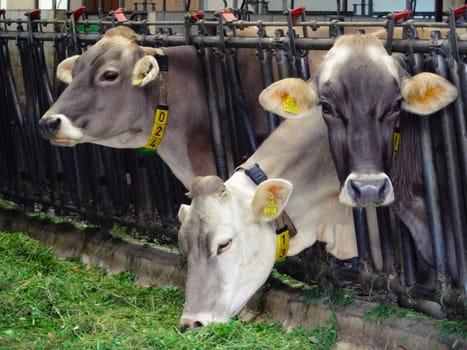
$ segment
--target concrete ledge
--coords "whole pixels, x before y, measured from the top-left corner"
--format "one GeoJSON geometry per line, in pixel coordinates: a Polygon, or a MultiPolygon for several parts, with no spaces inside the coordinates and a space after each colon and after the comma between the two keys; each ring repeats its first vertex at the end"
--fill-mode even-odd
{"type": "MultiPolygon", "coordinates": [[[[81,259],[86,265],[103,268],[111,274],[127,271],[135,273],[137,283],[144,285],[171,285],[184,288],[185,271],[181,264],[179,255],[153,246],[129,242],[113,237],[107,232],[95,229],[80,230],[69,224],[54,224],[44,220],[29,216],[19,211],[0,209],[0,228],[5,231],[26,233],[44,245],[52,248],[59,257],[66,258],[81,259]]],[[[366,321],[363,316],[366,310],[374,308],[377,304],[357,302],[339,310],[332,310],[329,306],[319,302],[306,303],[304,297],[297,293],[292,293],[281,290],[270,290],[265,297],[264,309],[257,319],[272,320],[281,324],[287,329],[298,326],[311,327],[327,324],[333,315],[336,317],[339,333],[339,342],[336,349],[403,349],[417,350],[440,349],[451,349],[456,339],[449,336],[440,343],[439,332],[435,328],[435,322],[428,319],[419,320],[412,318],[395,318],[366,321]]],[[[257,294],[247,305],[241,316],[247,318],[254,315],[259,296],[257,294]]],[[[467,348],[467,344],[463,343],[458,348],[467,348]]]]}

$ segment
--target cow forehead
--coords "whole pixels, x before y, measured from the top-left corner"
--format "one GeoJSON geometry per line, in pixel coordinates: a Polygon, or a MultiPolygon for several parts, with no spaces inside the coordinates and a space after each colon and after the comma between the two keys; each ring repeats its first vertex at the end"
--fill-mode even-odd
{"type": "Polygon", "coordinates": [[[198,196],[192,199],[190,207],[189,213],[183,221],[179,233],[179,240],[186,242],[186,246],[190,251],[194,247],[193,242],[207,241],[217,235],[224,234],[235,234],[239,227],[250,222],[248,212],[249,204],[241,199],[235,191],[229,192],[223,195],[217,194],[198,196]]]}
{"type": "MultiPolygon", "coordinates": [[[[353,68],[355,64],[361,65],[364,62],[368,62],[372,67],[376,67],[382,71],[388,73],[394,78],[399,79],[399,72],[397,64],[394,61],[387,53],[380,41],[372,35],[345,35],[338,38],[335,43],[326,56],[319,70],[319,85],[322,85],[334,77],[353,68]]],[[[363,74],[366,72],[360,72],[363,74]]]]}
{"type": "Polygon", "coordinates": [[[117,60],[128,61],[140,57],[134,54],[138,51],[139,46],[127,38],[119,36],[114,36],[110,38],[105,37],[100,40],[88,50],[81,55],[75,68],[78,72],[84,67],[91,65],[102,65],[112,60],[117,60]]]}

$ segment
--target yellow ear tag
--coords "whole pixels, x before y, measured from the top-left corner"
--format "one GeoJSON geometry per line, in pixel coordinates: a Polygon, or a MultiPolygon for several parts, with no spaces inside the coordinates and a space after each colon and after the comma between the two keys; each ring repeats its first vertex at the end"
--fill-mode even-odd
{"type": "Polygon", "coordinates": [[[133,86],[138,86],[142,84],[143,80],[144,79],[135,79],[133,82],[133,86]]]}
{"type": "Polygon", "coordinates": [[[298,114],[298,108],[295,99],[289,95],[287,95],[287,96],[283,103],[283,110],[286,112],[293,114],[298,114]]]}
{"type": "Polygon", "coordinates": [[[275,199],[273,195],[271,193],[268,198],[268,203],[266,207],[264,209],[264,215],[269,218],[273,218],[277,216],[277,209],[275,199]]]}

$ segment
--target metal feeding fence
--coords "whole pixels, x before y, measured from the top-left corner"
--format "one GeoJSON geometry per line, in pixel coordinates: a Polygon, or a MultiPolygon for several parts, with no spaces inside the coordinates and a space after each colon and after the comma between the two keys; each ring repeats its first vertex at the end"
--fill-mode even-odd
{"type": "MultiPolygon", "coordinates": [[[[179,204],[185,200],[185,190],[157,155],[144,155],[132,150],[119,150],[88,144],[72,148],[53,147],[39,135],[37,122],[63,88],[60,84],[53,87],[47,69],[47,62],[53,59],[60,61],[68,56],[80,53],[100,38],[106,29],[123,21],[138,31],[141,45],[160,47],[190,44],[197,46],[204,64],[210,102],[209,109],[218,175],[226,179],[228,175],[220,117],[214,100],[218,92],[212,84],[216,72],[210,69],[214,59],[221,63],[225,92],[238,108],[232,108],[228,116],[241,124],[231,135],[234,163],[238,163],[256,149],[258,142],[249,118],[238,97],[242,95],[235,59],[235,50],[239,48],[256,49],[259,60],[250,64],[261,64],[264,85],[268,85],[275,79],[274,70],[277,65],[279,77],[295,76],[308,79],[310,75],[306,52],[310,50],[328,50],[337,36],[350,27],[360,30],[377,26],[387,29],[387,38],[383,41],[388,52],[407,53],[415,72],[429,69],[450,80],[458,89],[460,97],[453,108],[442,112],[439,118],[421,119],[420,130],[429,213],[436,265],[434,271],[435,283],[428,283],[420,277],[414,245],[406,228],[402,224],[394,225],[388,208],[377,208],[384,271],[374,271],[364,210],[355,209],[354,214],[359,254],[359,281],[363,284],[371,277],[372,283],[378,281],[404,304],[443,318],[450,312],[465,314],[467,284],[466,241],[467,163],[467,133],[464,101],[467,93],[464,58],[467,53],[467,43],[452,33],[466,25],[456,25],[455,11],[448,11],[448,23],[407,21],[396,24],[397,16],[389,16],[388,21],[347,22],[340,18],[322,22],[306,19],[304,11],[287,10],[283,21],[274,22],[238,20],[229,21],[219,12],[211,19],[204,18],[204,14],[186,15],[182,20],[151,22],[145,19],[134,21],[114,15],[106,19],[79,21],[84,8],[68,13],[67,20],[43,20],[39,10],[28,12],[25,19],[8,19],[4,10],[0,10],[0,193],[2,197],[30,208],[37,205],[66,215],[78,213],[92,221],[104,224],[120,222],[136,226],[153,233],[153,239],[175,242],[176,214],[179,204]],[[457,280],[450,278],[446,264],[447,245],[455,245],[458,273],[457,280]],[[18,75],[13,75],[12,56],[19,57],[25,94],[24,101],[19,97],[17,85],[18,75]],[[322,27],[328,28],[329,38],[311,38],[307,33],[322,27]],[[433,28],[431,39],[417,39],[417,27],[433,28]],[[257,27],[257,37],[242,37],[236,34],[246,27],[257,27]],[[285,31],[278,30],[274,37],[267,36],[264,29],[272,26],[289,28],[285,31]],[[45,57],[44,44],[53,43],[54,57],[45,57]],[[393,36],[395,26],[403,28],[403,38],[396,40],[393,36]],[[434,158],[432,147],[442,147],[444,157],[434,158]],[[448,28],[451,34],[443,38],[439,30],[448,28]],[[446,236],[446,224],[452,228],[453,236],[446,236]],[[293,30],[300,27],[304,34],[298,37],[293,30]],[[160,232],[172,232],[163,238],[160,232]]],[[[277,126],[278,118],[270,113],[267,120],[271,131],[277,126]]],[[[282,269],[292,271],[294,259],[282,269]]]]}

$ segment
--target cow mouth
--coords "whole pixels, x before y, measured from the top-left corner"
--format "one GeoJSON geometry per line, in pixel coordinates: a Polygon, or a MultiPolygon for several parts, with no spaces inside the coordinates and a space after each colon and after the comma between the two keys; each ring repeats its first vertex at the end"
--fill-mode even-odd
{"type": "Polygon", "coordinates": [[[52,145],[59,146],[64,146],[70,147],[75,145],[76,143],[75,141],[69,138],[54,138],[49,140],[52,145]]]}

